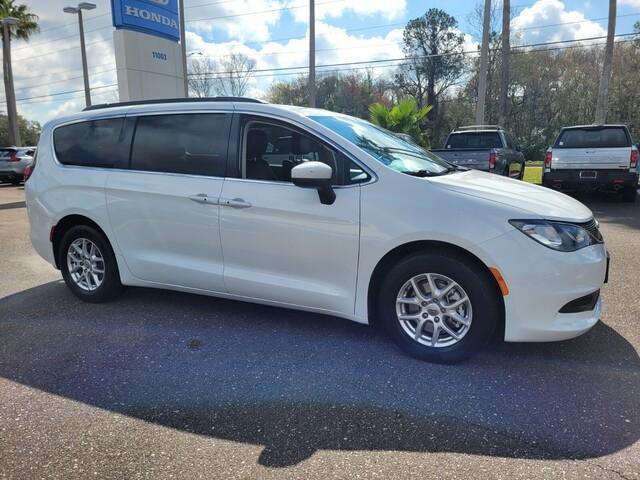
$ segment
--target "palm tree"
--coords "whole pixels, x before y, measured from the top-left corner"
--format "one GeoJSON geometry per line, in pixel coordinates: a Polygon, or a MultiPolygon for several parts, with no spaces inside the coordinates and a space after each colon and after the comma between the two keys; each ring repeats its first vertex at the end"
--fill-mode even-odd
{"type": "Polygon", "coordinates": [[[600,81],[595,117],[595,124],[602,124],[606,122],[608,107],[608,100],[609,84],[612,68],[616,22],[617,0],[609,0],[608,30],[602,74],[600,81]]]}
{"type": "Polygon", "coordinates": [[[32,34],[39,31],[38,23],[38,16],[30,12],[29,8],[25,5],[16,5],[14,0],[0,0],[0,18],[12,17],[19,21],[14,25],[4,24],[2,37],[3,49],[3,69],[5,92],[9,125],[9,132],[10,142],[16,145],[20,145],[21,143],[17,117],[17,112],[14,88],[13,87],[13,78],[11,60],[11,39],[14,38],[27,41],[32,34]]]}
{"type": "Polygon", "coordinates": [[[420,127],[423,120],[433,107],[429,105],[419,108],[416,102],[413,98],[402,99],[397,105],[389,108],[379,103],[372,104],[369,108],[371,122],[393,132],[407,134],[414,138],[417,143],[428,147],[429,142],[422,132],[420,127]]]}

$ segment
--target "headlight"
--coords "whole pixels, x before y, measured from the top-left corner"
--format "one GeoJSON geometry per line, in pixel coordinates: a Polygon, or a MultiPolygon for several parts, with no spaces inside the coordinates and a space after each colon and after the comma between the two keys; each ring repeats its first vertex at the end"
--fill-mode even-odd
{"type": "Polygon", "coordinates": [[[541,220],[510,220],[509,222],[515,227],[529,237],[547,247],[558,251],[571,252],[594,244],[601,243],[598,239],[594,238],[586,229],[574,224],[541,220]]]}

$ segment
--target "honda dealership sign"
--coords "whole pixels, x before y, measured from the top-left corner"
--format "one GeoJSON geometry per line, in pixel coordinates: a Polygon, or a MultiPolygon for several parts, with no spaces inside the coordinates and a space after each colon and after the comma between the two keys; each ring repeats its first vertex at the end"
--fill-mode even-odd
{"type": "Polygon", "coordinates": [[[112,10],[114,27],[119,28],[133,30],[178,41],[180,37],[178,5],[178,0],[112,0],[112,10]]]}
{"type": "Polygon", "coordinates": [[[114,40],[120,101],[181,97],[185,96],[180,41],[180,23],[178,5],[178,0],[112,0],[112,8],[113,24],[116,28],[114,40]]]}

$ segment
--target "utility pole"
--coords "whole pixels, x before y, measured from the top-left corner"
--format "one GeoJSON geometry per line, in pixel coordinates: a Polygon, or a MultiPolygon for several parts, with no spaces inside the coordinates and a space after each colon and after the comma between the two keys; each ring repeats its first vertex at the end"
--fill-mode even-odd
{"type": "Polygon", "coordinates": [[[66,7],[62,9],[66,13],[77,14],[78,17],[82,65],[84,86],[85,100],[85,104],[87,107],[91,105],[91,100],[86,51],[85,42],[83,22],[82,10],[91,10],[96,8],[95,4],[86,2],[82,2],[75,7],[66,7]]]}
{"type": "Polygon", "coordinates": [[[611,75],[613,58],[617,10],[617,4],[616,0],[609,0],[608,29],[602,73],[600,80],[595,117],[595,124],[605,124],[608,112],[608,102],[609,84],[611,75]]]}
{"type": "Polygon", "coordinates": [[[187,64],[186,41],[186,36],[184,14],[184,0],[178,0],[179,2],[180,31],[180,37],[182,56],[183,75],[184,87],[184,94],[185,98],[189,97],[187,64]]]}
{"type": "Polygon", "coordinates": [[[5,89],[5,93],[7,108],[9,142],[14,146],[21,146],[21,141],[18,120],[15,93],[13,79],[11,55],[11,36],[10,27],[19,23],[19,19],[12,17],[4,17],[0,22],[2,27],[3,49],[3,70],[5,89]]]}
{"type": "Polygon", "coordinates": [[[478,86],[478,94],[476,114],[476,121],[475,123],[479,125],[484,124],[485,108],[485,101],[487,84],[488,61],[490,18],[491,0],[485,0],[483,18],[483,30],[480,63],[480,68],[478,86]]]}
{"type": "Polygon", "coordinates": [[[509,111],[508,110],[508,94],[510,71],[510,0],[503,0],[502,31],[502,65],[501,78],[500,101],[500,107],[499,124],[506,128],[509,111]]]}
{"type": "Polygon", "coordinates": [[[314,108],[316,107],[316,87],[315,64],[315,0],[310,0],[310,26],[309,63],[309,107],[314,108]]]}

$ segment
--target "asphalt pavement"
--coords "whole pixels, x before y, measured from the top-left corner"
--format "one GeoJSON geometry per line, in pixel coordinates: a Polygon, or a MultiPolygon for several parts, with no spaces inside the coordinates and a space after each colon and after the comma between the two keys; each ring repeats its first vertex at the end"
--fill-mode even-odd
{"type": "Polygon", "coordinates": [[[0,184],[0,478],[222,478],[382,478],[640,478],[640,284],[640,202],[634,206],[606,196],[580,198],[595,211],[612,257],[610,280],[604,289],[603,319],[592,331],[574,340],[549,344],[507,344],[497,341],[468,362],[455,366],[432,365],[407,357],[378,330],[331,317],[174,292],[130,288],[115,302],[99,305],[81,303],[65,288],[58,272],[38,257],[30,246],[23,188],[0,184]]]}

